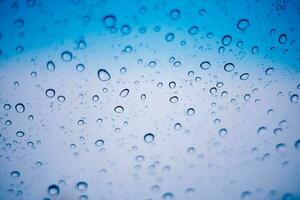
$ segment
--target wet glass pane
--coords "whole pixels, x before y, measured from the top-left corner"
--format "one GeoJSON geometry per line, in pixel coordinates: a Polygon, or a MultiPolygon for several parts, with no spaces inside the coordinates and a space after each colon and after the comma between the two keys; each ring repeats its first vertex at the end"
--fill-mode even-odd
{"type": "Polygon", "coordinates": [[[219,200],[300,200],[300,37],[300,2],[296,0],[256,0],[249,1],[223,0],[63,0],[58,1],[44,0],[0,0],[0,200],[219,200]]]}

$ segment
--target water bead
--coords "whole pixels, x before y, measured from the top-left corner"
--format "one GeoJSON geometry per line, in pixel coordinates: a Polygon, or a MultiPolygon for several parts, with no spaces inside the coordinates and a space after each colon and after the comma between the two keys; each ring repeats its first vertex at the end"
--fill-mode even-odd
{"type": "Polygon", "coordinates": [[[68,51],[63,51],[65,52],[62,52],[61,56],[62,60],[66,62],[70,62],[73,58],[73,57],[72,53],[68,51]]]}
{"type": "Polygon", "coordinates": [[[104,17],[102,18],[104,19],[102,19],[104,27],[108,28],[112,28],[115,27],[117,20],[115,16],[113,15],[108,15],[104,17]]]}
{"type": "Polygon", "coordinates": [[[122,106],[118,106],[114,108],[114,111],[117,113],[123,113],[124,112],[124,108],[122,106]]]}
{"type": "Polygon", "coordinates": [[[244,30],[249,27],[250,23],[248,19],[240,19],[237,24],[237,27],[238,29],[243,31],[244,30]]]}
{"type": "Polygon", "coordinates": [[[181,13],[180,10],[176,9],[174,9],[170,11],[169,14],[169,15],[171,19],[176,21],[177,20],[181,17],[181,13]]]}
{"type": "Polygon", "coordinates": [[[79,191],[82,192],[86,190],[87,190],[88,186],[89,185],[85,182],[83,181],[79,181],[81,182],[78,182],[76,186],[79,191]]]}
{"type": "Polygon", "coordinates": [[[95,143],[96,146],[100,147],[104,145],[104,141],[100,139],[98,140],[96,140],[95,143]]]}
{"type": "Polygon", "coordinates": [[[55,71],[55,65],[53,61],[48,61],[47,64],[47,70],[51,72],[55,71]]]}
{"type": "Polygon", "coordinates": [[[204,61],[200,64],[200,68],[204,70],[206,70],[210,68],[211,64],[209,61],[204,61]]]}
{"type": "Polygon", "coordinates": [[[123,98],[127,96],[128,96],[129,92],[129,89],[124,89],[120,92],[119,96],[123,98]]]}
{"type": "Polygon", "coordinates": [[[165,40],[168,42],[172,42],[173,41],[175,37],[174,33],[167,33],[165,36],[165,40]]]}
{"type": "Polygon", "coordinates": [[[222,44],[225,46],[229,46],[232,42],[232,37],[230,35],[226,35],[222,37],[222,44]]]}
{"type": "Polygon", "coordinates": [[[25,110],[25,106],[21,103],[17,103],[15,106],[15,110],[19,113],[23,113],[25,110]]]}
{"type": "Polygon", "coordinates": [[[144,135],[144,141],[147,143],[152,143],[153,142],[155,137],[154,136],[152,133],[148,133],[144,135]]]}
{"type": "Polygon", "coordinates": [[[47,97],[52,98],[55,96],[55,90],[53,89],[47,89],[45,93],[47,97]]]}
{"type": "Polygon", "coordinates": [[[56,184],[53,184],[48,187],[48,191],[49,195],[54,196],[55,196],[59,195],[60,191],[59,185],[58,187],[56,184]]]}
{"type": "Polygon", "coordinates": [[[110,80],[111,79],[111,75],[110,74],[107,70],[103,69],[99,69],[97,75],[98,73],[98,76],[99,80],[104,81],[104,82],[110,80]]]}

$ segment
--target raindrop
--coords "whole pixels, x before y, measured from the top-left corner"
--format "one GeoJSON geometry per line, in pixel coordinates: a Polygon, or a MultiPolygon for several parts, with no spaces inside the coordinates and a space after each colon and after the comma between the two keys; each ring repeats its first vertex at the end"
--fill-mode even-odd
{"type": "Polygon", "coordinates": [[[5,104],[4,107],[5,110],[10,110],[11,109],[11,105],[9,104],[5,104]]]}
{"type": "Polygon", "coordinates": [[[95,145],[99,147],[103,146],[104,145],[104,141],[100,139],[96,141],[95,140],[95,145]]]}
{"type": "Polygon", "coordinates": [[[244,30],[249,27],[250,24],[248,19],[240,19],[237,24],[237,27],[238,29],[243,31],[244,30]]]}
{"type": "Polygon", "coordinates": [[[22,137],[26,134],[22,131],[17,131],[16,134],[17,137],[22,137]]]}
{"type": "Polygon", "coordinates": [[[78,182],[76,186],[79,191],[82,192],[86,190],[87,190],[88,186],[89,185],[85,182],[83,181],[79,181],[81,182],[78,182]]]}
{"type": "Polygon", "coordinates": [[[222,44],[225,46],[229,46],[232,42],[232,37],[230,35],[226,35],[222,37],[222,44]]]}
{"type": "Polygon", "coordinates": [[[117,113],[123,113],[124,112],[124,108],[122,106],[118,106],[114,108],[114,111],[117,113]]]}
{"type": "Polygon", "coordinates": [[[173,96],[168,100],[172,103],[176,103],[178,101],[178,97],[177,96],[173,96]]]}
{"type": "Polygon", "coordinates": [[[47,64],[47,70],[51,72],[55,71],[55,63],[54,65],[53,61],[48,61],[47,64]]]}
{"type": "Polygon", "coordinates": [[[167,33],[165,36],[165,40],[168,42],[172,42],[173,41],[175,37],[174,33],[167,33]]]}
{"type": "Polygon", "coordinates": [[[144,141],[147,143],[152,143],[153,142],[155,137],[154,136],[152,133],[148,133],[144,135],[144,141]]]}
{"type": "Polygon", "coordinates": [[[272,67],[270,67],[266,69],[265,73],[266,75],[270,75],[274,72],[274,68],[272,67]]]}
{"type": "Polygon", "coordinates": [[[285,44],[286,43],[288,39],[286,34],[281,34],[278,39],[279,43],[281,44],[285,44]]]}
{"type": "Polygon", "coordinates": [[[121,28],[121,33],[125,35],[128,35],[131,31],[131,27],[128,25],[123,25],[121,28]]]}
{"type": "Polygon", "coordinates": [[[172,90],[173,89],[176,87],[176,82],[172,81],[170,83],[169,81],[169,86],[172,90]]]}
{"type": "Polygon", "coordinates": [[[294,94],[290,96],[290,102],[295,104],[298,103],[299,98],[298,94],[294,94]]]}
{"type": "Polygon", "coordinates": [[[23,113],[25,110],[25,106],[21,103],[19,103],[15,105],[15,110],[19,113],[23,113]]]}
{"type": "Polygon", "coordinates": [[[102,81],[106,81],[110,80],[111,76],[107,70],[103,69],[99,69],[98,72],[98,78],[102,81]]]}
{"type": "Polygon", "coordinates": [[[150,61],[148,65],[150,65],[148,66],[152,68],[156,66],[158,64],[154,61],[150,61]]]}
{"type": "Polygon", "coordinates": [[[53,89],[47,89],[46,92],[45,92],[47,97],[52,98],[55,96],[55,90],[53,89]]]}
{"type": "Polygon", "coordinates": [[[85,66],[84,65],[80,63],[81,64],[77,64],[76,69],[78,72],[83,72],[85,70],[85,66]]]}
{"type": "Polygon", "coordinates": [[[193,26],[189,28],[188,33],[191,35],[197,35],[199,32],[199,28],[197,26],[193,26]]]}
{"type": "Polygon", "coordinates": [[[124,98],[124,97],[128,96],[129,93],[129,89],[124,89],[120,92],[119,96],[124,98]]]}
{"type": "Polygon", "coordinates": [[[67,99],[63,96],[61,95],[57,97],[57,99],[59,102],[63,102],[67,99]]]}
{"type": "Polygon", "coordinates": [[[117,20],[115,16],[113,15],[108,15],[103,18],[103,23],[104,27],[108,28],[112,28],[115,27],[117,20]]]}
{"type": "Polygon", "coordinates": [[[249,191],[244,191],[241,195],[241,199],[244,200],[248,200],[252,199],[252,193],[249,191]]]}
{"type": "Polygon", "coordinates": [[[170,192],[166,192],[168,193],[164,193],[162,197],[163,200],[173,200],[174,198],[174,194],[170,192]]]}
{"type": "Polygon", "coordinates": [[[182,127],[181,123],[177,122],[179,123],[175,123],[174,128],[176,130],[180,130],[182,127]]]}
{"type": "Polygon", "coordinates": [[[120,69],[120,73],[123,74],[127,73],[127,68],[123,67],[121,68],[120,69]]]}
{"type": "Polygon", "coordinates": [[[178,20],[180,18],[181,14],[180,10],[176,9],[174,9],[170,11],[169,15],[172,20],[178,20]]]}
{"type": "Polygon", "coordinates": [[[249,78],[249,74],[248,73],[244,73],[240,75],[240,79],[243,80],[247,80],[249,78]]]}
{"type": "Polygon", "coordinates": [[[73,58],[73,57],[72,53],[68,51],[63,51],[65,52],[62,52],[61,56],[62,60],[66,62],[70,62],[73,58]]]}
{"type": "Polygon", "coordinates": [[[233,63],[227,63],[224,65],[224,69],[226,72],[230,72],[234,70],[235,66],[233,63]]]}
{"type": "Polygon", "coordinates": [[[59,187],[57,185],[53,184],[48,187],[48,192],[51,196],[55,196],[59,195],[60,191],[59,187]]]}
{"type": "Polygon", "coordinates": [[[267,132],[267,128],[263,126],[261,128],[260,126],[257,130],[257,134],[261,135],[262,134],[263,134],[267,132]]]}
{"type": "Polygon", "coordinates": [[[203,61],[200,65],[200,67],[204,70],[206,70],[210,68],[211,64],[209,61],[203,61]]]}
{"type": "Polygon", "coordinates": [[[12,171],[10,175],[12,176],[10,177],[16,178],[20,177],[20,172],[18,171],[12,171]]]}
{"type": "Polygon", "coordinates": [[[300,139],[298,139],[295,143],[294,145],[297,150],[300,150],[300,139]]]}
{"type": "Polygon", "coordinates": [[[195,114],[195,112],[194,108],[188,108],[187,113],[188,116],[191,116],[195,114]]]}
{"type": "Polygon", "coordinates": [[[227,134],[227,129],[223,128],[219,130],[219,136],[222,137],[226,136],[227,134]]]}

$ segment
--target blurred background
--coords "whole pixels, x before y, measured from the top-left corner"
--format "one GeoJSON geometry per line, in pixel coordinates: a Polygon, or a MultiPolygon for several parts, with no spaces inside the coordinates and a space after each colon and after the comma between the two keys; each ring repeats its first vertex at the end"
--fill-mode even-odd
{"type": "Polygon", "coordinates": [[[247,1],[227,0],[106,0],[0,0],[0,200],[198,200],[202,199],[215,200],[300,200],[300,105],[299,101],[300,83],[300,2],[296,0],[251,0],[247,1]]]}

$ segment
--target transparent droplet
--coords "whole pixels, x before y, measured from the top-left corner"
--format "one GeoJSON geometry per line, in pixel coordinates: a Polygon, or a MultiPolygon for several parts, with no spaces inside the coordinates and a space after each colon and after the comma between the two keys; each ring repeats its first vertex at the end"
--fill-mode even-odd
{"type": "Polygon", "coordinates": [[[204,70],[206,70],[210,68],[211,64],[209,61],[203,61],[200,65],[200,67],[204,70]]]}
{"type": "Polygon", "coordinates": [[[16,178],[20,177],[20,172],[18,171],[12,171],[10,175],[12,176],[10,177],[16,178]]]}
{"type": "Polygon", "coordinates": [[[240,75],[240,79],[243,80],[247,80],[249,78],[249,74],[248,73],[244,73],[240,75]]]}
{"type": "Polygon", "coordinates": [[[92,100],[94,102],[100,101],[99,100],[99,96],[97,95],[93,95],[92,100]]]}
{"type": "Polygon", "coordinates": [[[249,27],[250,23],[248,19],[240,19],[237,24],[237,27],[238,29],[243,31],[244,30],[249,27]]]}
{"type": "Polygon", "coordinates": [[[47,97],[52,98],[55,96],[55,90],[53,89],[47,89],[46,92],[45,92],[47,97]]]}
{"type": "Polygon", "coordinates": [[[174,33],[167,33],[165,36],[165,40],[168,42],[172,42],[175,38],[175,37],[174,33]]]}
{"type": "Polygon", "coordinates": [[[166,192],[168,193],[164,193],[162,197],[163,200],[173,200],[174,198],[174,194],[170,192],[166,192]]]}
{"type": "Polygon", "coordinates": [[[76,70],[79,72],[83,72],[85,70],[85,66],[84,65],[80,63],[81,64],[77,64],[76,66],[76,70]]]}
{"type": "Polygon", "coordinates": [[[96,140],[95,143],[96,146],[100,147],[104,145],[104,141],[100,139],[98,140],[96,140]]]}
{"type": "Polygon", "coordinates": [[[21,103],[17,103],[15,106],[15,110],[19,113],[23,113],[25,110],[25,106],[21,103]]]}
{"type": "Polygon", "coordinates": [[[199,28],[197,26],[193,26],[189,28],[188,33],[191,35],[197,35],[199,32],[199,28]]]}
{"type": "Polygon", "coordinates": [[[60,191],[60,190],[59,186],[58,186],[54,184],[53,184],[48,187],[48,191],[49,195],[54,196],[55,196],[59,195],[60,191]]]}
{"type": "Polygon", "coordinates": [[[227,129],[223,128],[219,130],[219,136],[222,137],[226,136],[227,134],[227,129]]]}
{"type": "Polygon", "coordinates": [[[152,133],[148,133],[144,135],[144,141],[147,143],[152,143],[153,142],[155,137],[154,136],[152,133]]]}
{"type": "Polygon", "coordinates": [[[173,89],[176,87],[176,83],[173,81],[172,80],[169,84],[169,86],[172,90],[173,89]]]}
{"type": "Polygon", "coordinates": [[[270,67],[266,69],[265,73],[266,75],[270,75],[274,72],[274,68],[272,67],[270,67]]]}
{"type": "Polygon", "coordinates": [[[300,139],[298,139],[295,143],[294,145],[297,150],[300,150],[300,139]]]}
{"type": "Polygon", "coordinates": [[[99,69],[98,72],[98,78],[102,81],[106,81],[110,80],[111,76],[109,72],[107,70],[103,69],[99,69]]]}
{"type": "Polygon", "coordinates": [[[86,182],[82,181],[81,181],[79,182],[78,182],[76,186],[77,188],[80,192],[84,192],[86,189],[87,191],[88,185],[86,182]]]}
{"type": "Polygon", "coordinates": [[[299,98],[298,94],[294,94],[290,96],[290,102],[295,104],[298,103],[299,98]]]}
{"type": "Polygon", "coordinates": [[[55,71],[55,65],[53,61],[48,61],[47,64],[47,70],[51,72],[55,71]]]}
{"type": "Polygon", "coordinates": [[[103,23],[104,27],[108,28],[112,28],[115,27],[117,20],[115,16],[113,15],[108,15],[103,18],[103,23]]]}
{"type": "Polygon", "coordinates": [[[224,66],[224,70],[227,72],[229,72],[233,71],[235,66],[234,65],[233,63],[226,63],[224,66]]]}
{"type": "Polygon", "coordinates": [[[281,34],[278,39],[279,43],[281,44],[285,44],[286,43],[288,39],[286,34],[281,34]]]}
{"type": "Polygon", "coordinates": [[[172,20],[178,20],[180,18],[181,14],[180,10],[176,9],[174,9],[170,11],[169,15],[172,20]]]}
{"type": "Polygon", "coordinates": [[[70,62],[73,58],[73,57],[72,53],[68,51],[63,51],[65,52],[62,52],[61,56],[62,60],[66,62],[70,62]]]}
{"type": "Polygon", "coordinates": [[[9,104],[4,104],[4,109],[6,110],[10,110],[11,109],[11,105],[9,104]]]}
{"type": "Polygon", "coordinates": [[[178,97],[177,96],[173,96],[168,100],[172,103],[176,103],[178,101],[178,97]]]}
{"type": "Polygon", "coordinates": [[[114,111],[117,113],[123,113],[124,112],[124,108],[122,106],[118,106],[114,108],[114,111]]]}
{"type": "Polygon", "coordinates": [[[154,61],[150,61],[148,65],[150,65],[148,66],[152,68],[156,66],[158,64],[154,61]]]}
{"type": "Polygon", "coordinates": [[[257,134],[260,134],[258,135],[263,134],[267,132],[267,128],[263,126],[261,128],[260,126],[257,130],[257,134]]]}
{"type": "Polygon", "coordinates": [[[129,93],[129,89],[124,89],[120,92],[119,96],[124,98],[124,97],[128,96],[129,93]]]}
{"type": "Polygon", "coordinates": [[[229,46],[232,42],[232,37],[230,35],[226,35],[222,37],[222,44],[225,46],[229,46]]]}
{"type": "Polygon", "coordinates": [[[26,134],[22,131],[17,131],[16,134],[17,137],[22,137],[26,134]]]}
{"type": "Polygon", "coordinates": [[[57,97],[57,100],[60,102],[65,102],[66,98],[63,96],[61,95],[57,97]]]}
{"type": "Polygon", "coordinates": [[[248,200],[252,199],[252,192],[248,191],[244,191],[243,193],[242,191],[241,198],[243,200],[248,200]]]}
{"type": "Polygon", "coordinates": [[[180,130],[182,127],[181,123],[177,122],[179,123],[175,123],[174,128],[176,130],[180,130]]]}
{"type": "Polygon", "coordinates": [[[188,108],[187,113],[188,116],[191,116],[195,114],[195,112],[194,108],[188,108]]]}

